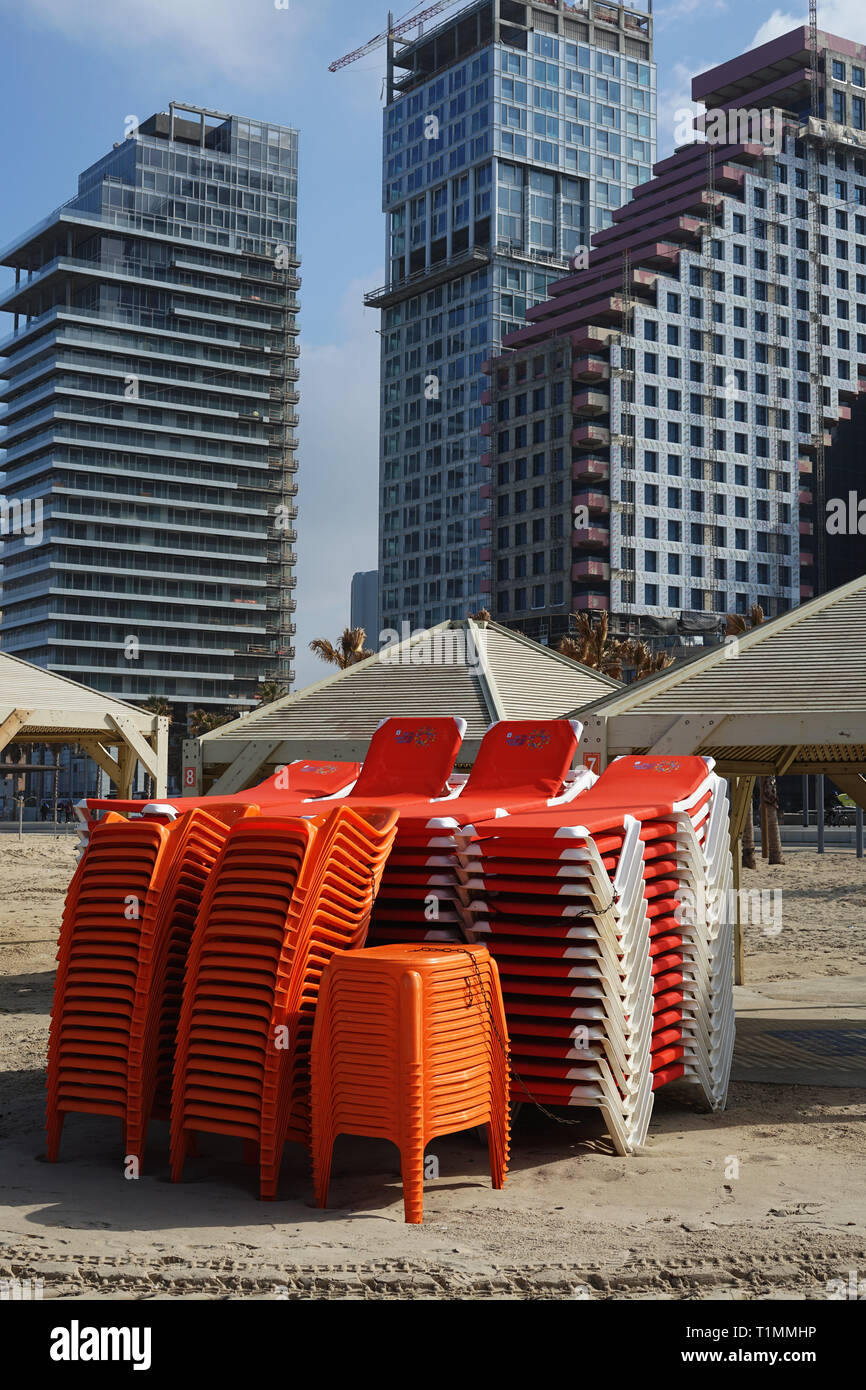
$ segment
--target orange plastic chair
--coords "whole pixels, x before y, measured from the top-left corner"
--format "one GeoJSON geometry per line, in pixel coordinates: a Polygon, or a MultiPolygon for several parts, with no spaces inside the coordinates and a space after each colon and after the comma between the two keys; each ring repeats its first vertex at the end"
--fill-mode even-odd
{"type": "Polygon", "coordinates": [[[423,1218],[423,1161],[425,1147],[433,1137],[486,1125],[493,1188],[503,1187],[509,1156],[509,1044],[497,969],[485,946],[442,943],[386,946],[334,956],[323,974],[313,1032],[311,1082],[313,1175],[318,1206],[327,1204],[334,1141],[341,1132],[389,1139],[400,1149],[406,1222],[419,1225],[423,1218]]]}
{"type": "Polygon", "coordinates": [[[149,1118],[157,1095],[157,1113],[166,1114],[164,1081],[170,1072],[183,966],[193,921],[208,873],[229,830],[224,820],[195,810],[168,826],[110,815],[96,827],[70,886],[61,929],[48,1055],[48,1158],[57,1159],[64,1114],[71,1111],[116,1115],[124,1122],[125,1152],[141,1157],[149,1118]]]}
{"type": "Polygon", "coordinates": [[[373,897],[396,830],[396,813],[379,808],[369,812],[339,805],[317,818],[257,818],[236,824],[212,873],[200,909],[187,964],[175,1057],[171,1119],[172,1180],[179,1181],[193,1134],[210,1131],[244,1139],[246,1161],[260,1159],[262,1197],[275,1196],[283,1145],[288,1137],[309,1143],[309,1048],[321,972],[334,952],[364,945],[373,897]]]}

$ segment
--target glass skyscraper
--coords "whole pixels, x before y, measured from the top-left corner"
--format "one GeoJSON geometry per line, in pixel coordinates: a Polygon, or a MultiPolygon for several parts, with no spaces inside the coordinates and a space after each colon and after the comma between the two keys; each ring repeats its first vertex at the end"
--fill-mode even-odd
{"type": "MultiPolygon", "coordinates": [[[[503,335],[518,329],[594,232],[605,227],[636,185],[649,177],[656,150],[655,74],[650,14],[594,0],[578,6],[560,0],[480,0],[407,45],[390,44],[387,103],[384,114],[383,200],[387,221],[387,286],[367,296],[367,304],[382,308],[379,567],[381,628],[398,630],[461,617],[489,602],[492,516],[490,511],[488,391],[481,365],[500,350],[503,335]]],[[[555,488],[557,439],[533,440],[527,464],[535,488],[555,488]]]]}
{"type": "Polygon", "coordinates": [[[79,177],[78,194],[3,252],[0,261],[15,270],[14,285],[0,296],[0,309],[14,316],[13,332],[0,342],[5,425],[2,649],[131,702],[163,695],[181,714],[191,706],[244,711],[262,681],[292,681],[297,368],[297,133],[290,129],[174,104],[140,124],[130,117],[125,139],[79,177]],[[15,519],[31,518],[27,535],[15,519]]]}

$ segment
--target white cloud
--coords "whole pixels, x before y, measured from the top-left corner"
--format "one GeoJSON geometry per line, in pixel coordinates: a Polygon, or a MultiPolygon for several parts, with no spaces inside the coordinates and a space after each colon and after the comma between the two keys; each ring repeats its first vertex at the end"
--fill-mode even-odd
{"type": "Polygon", "coordinates": [[[2,9],[13,10],[37,27],[55,30],[74,42],[128,52],[132,56],[157,48],[163,65],[218,75],[243,84],[266,84],[284,78],[298,56],[298,43],[321,23],[330,7],[329,0],[315,0],[315,4],[289,0],[289,8],[278,8],[274,0],[147,0],[138,4],[120,3],[116,0],[30,0],[26,7],[3,0],[2,9]]]}
{"type": "Polygon", "coordinates": [[[727,11],[728,7],[727,0],[669,0],[669,2],[656,8],[655,22],[659,27],[663,27],[699,12],[704,20],[710,11],[727,11]]]}
{"type": "MultiPolygon", "coordinates": [[[[866,42],[866,11],[861,0],[832,0],[818,8],[818,23],[821,30],[859,42],[866,42]]],[[[802,25],[808,25],[808,13],[793,14],[788,11],[778,9],[759,27],[751,47],[756,47],[782,35],[802,25]]]]}
{"type": "Polygon", "coordinates": [[[357,571],[374,569],[377,562],[378,509],[379,357],[379,311],[363,308],[363,293],[383,281],[381,269],[348,284],[334,328],[334,342],[320,346],[302,345],[301,374],[298,554],[296,689],[328,675],[330,671],[307,649],[310,639],[321,636],[334,640],[349,622],[351,576],[357,571]]]}
{"type": "Polygon", "coordinates": [[[691,96],[691,79],[714,64],[707,62],[700,64],[680,62],[675,63],[664,75],[665,80],[659,90],[657,132],[659,161],[665,158],[679,145],[686,143],[692,138],[690,132],[691,116],[697,115],[704,108],[693,102],[691,96]]]}

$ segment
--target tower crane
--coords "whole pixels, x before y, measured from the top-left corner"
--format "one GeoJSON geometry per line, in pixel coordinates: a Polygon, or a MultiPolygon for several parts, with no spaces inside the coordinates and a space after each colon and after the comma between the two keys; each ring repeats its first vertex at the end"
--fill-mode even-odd
{"type": "Polygon", "coordinates": [[[329,71],[336,72],[385,44],[390,39],[401,38],[405,33],[458,3],[462,3],[462,0],[437,0],[437,2],[416,15],[394,24],[390,13],[387,30],[373,38],[364,45],[341,58],[329,64],[329,71]]]}

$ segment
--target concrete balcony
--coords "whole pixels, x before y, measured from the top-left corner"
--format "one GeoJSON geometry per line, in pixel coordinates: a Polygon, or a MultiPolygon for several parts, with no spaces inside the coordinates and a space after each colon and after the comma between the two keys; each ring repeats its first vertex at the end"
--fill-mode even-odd
{"type": "Polygon", "coordinates": [[[492,548],[488,546],[482,546],[480,552],[480,557],[481,563],[489,563],[492,559],[492,548]]]}
{"type": "Polygon", "coordinates": [[[481,404],[484,406],[490,406],[492,399],[492,394],[489,389],[485,389],[481,394],[481,404]]]}
{"type": "Polygon", "coordinates": [[[572,362],[572,380],[585,382],[590,384],[610,378],[610,365],[604,358],[586,355],[572,362]]]}
{"type": "Polygon", "coordinates": [[[589,448],[610,447],[610,430],[597,425],[587,423],[573,429],[571,439],[574,448],[589,448]]]}
{"type": "Polygon", "coordinates": [[[798,461],[798,467],[800,475],[811,475],[813,472],[813,464],[811,459],[807,458],[800,458],[798,461]]]}
{"type": "MultiPolygon", "coordinates": [[[[799,446],[802,451],[813,454],[817,452],[817,446],[815,440],[810,438],[802,441],[799,446]]],[[[825,430],[823,433],[823,441],[825,449],[831,447],[832,439],[830,432],[825,430]]]]}
{"type": "Polygon", "coordinates": [[[479,520],[480,529],[483,531],[491,531],[493,526],[493,521],[491,515],[482,515],[479,520]]]}
{"type": "Polygon", "coordinates": [[[575,355],[592,355],[606,350],[615,335],[614,331],[597,325],[587,325],[575,331],[571,336],[572,349],[575,355]]]}
{"type": "Polygon", "coordinates": [[[485,468],[489,468],[492,467],[493,457],[491,452],[487,452],[480,455],[480,465],[485,468]]]}
{"type": "Polygon", "coordinates": [[[850,420],[852,413],[850,405],[845,404],[839,401],[837,418],[841,420],[850,420]]]}
{"type": "Polygon", "coordinates": [[[610,397],[604,393],[590,390],[584,390],[574,395],[572,399],[572,412],[576,416],[608,415],[610,408],[610,397]]]}
{"type": "Polygon", "coordinates": [[[813,533],[813,526],[811,521],[805,520],[800,520],[798,528],[800,536],[811,536],[813,533]]]}
{"type": "Polygon", "coordinates": [[[808,584],[801,584],[799,590],[801,602],[814,596],[814,589],[812,585],[808,584]]]}
{"type": "Polygon", "coordinates": [[[483,499],[489,499],[492,494],[492,484],[488,482],[480,485],[480,497],[483,499]]]}
{"type": "Polygon", "coordinates": [[[608,460],[589,456],[582,459],[574,461],[572,465],[572,476],[575,481],[599,482],[608,480],[610,475],[610,465],[608,460]]]}
{"type": "Polygon", "coordinates": [[[576,582],[609,581],[610,575],[610,567],[608,563],[602,560],[585,558],[574,563],[572,567],[572,579],[576,582]]]}
{"type": "Polygon", "coordinates": [[[609,594],[605,591],[587,591],[573,596],[572,603],[575,611],[607,611],[610,607],[610,601],[609,594]]]}
{"type": "Polygon", "coordinates": [[[642,262],[654,267],[671,271],[677,269],[682,249],[673,243],[665,242],[658,242],[640,250],[637,254],[642,262]]]}
{"type": "Polygon", "coordinates": [[[811,490],[805,488],[801,488],[798,493],[798,500],[800,507],[810,507],[813,503],[813,494],[811,490]]]}
{"type": "Polygon", "coordinates": [[[480,592],[485,593],[491,592],[491,582],[489,578],[483,577],[480,579],[479,586],[480,592]]]}
{"type": "Polygon", "coordinates": [[[799,558],[800,568],[803,569],[807,569],[811,568],[814,562],[814,558],[812,553],[801,549],[799,558]]]}
{"type": "Polygon", "coordinates": [[[610,515],[610,498],[605,494],[596,491],[584,490],[573,497],[573,507],[576,512],[578,508],[585,508],[588,512],[603,515],[610,515]]]}
{"type": "Polygon", "coordinates": [[[587,549],[608,548],[610,541],[610,532],[608,527],[601,525],[592,525],[587,527],[574,528],[573,537],[573,546],[577,549],[587,549]]]}
{"type": "Polygon", "coordinates": [[[482,436],[487,437],[492,435],[494,427],[492,421],[486,421],[482,423],[480,431],[482,436]]]}

